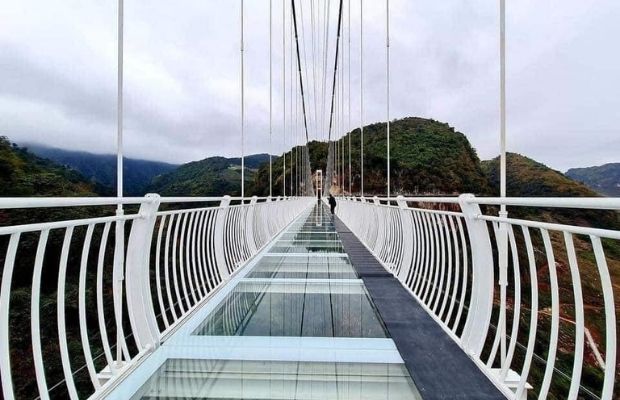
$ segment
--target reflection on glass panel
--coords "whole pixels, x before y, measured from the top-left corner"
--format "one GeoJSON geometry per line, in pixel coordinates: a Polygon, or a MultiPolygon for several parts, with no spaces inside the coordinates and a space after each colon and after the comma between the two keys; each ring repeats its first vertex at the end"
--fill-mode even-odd
{"type": "Polygon", "coordinates": [[[345,253],[344,248],[340,242],[328,241],[330,242],[306,242],[303,244],[295,244],[283,242],[276,242],[273,247],[269,251],[269,253],[280,253],[284,254],[303,253],[345,253]]]}
{"type": "Polygon", "coordinates": [[[357,276],[352,266],[346,257],[322,257],[318,256],[306,257],[285,257],[265,257],[255,266],[248,276],[250,278],[294,279],[355,279],[357,276]]]}
{"type": "Polygon", "coordinates": [[[384,329],[362,283],[333,281],[329,283],[305,282],[267,281],[251,279],[246,279],[240,283],[194,333],[198,335],[239,336],[293,336],[378,338],[387,337],[384,329]]]}
{"type": "Polygon", "coordinates": [[[215,360],[172,359],[165,362],[162,366],[131,399],[248,399],[351,400],[375,400],[379,399],[392,400],[405,400],[421,398],[405,367],[401,364],[391,364],[375,363],[371,364],[351,363],[216,360],[215,360]]]}

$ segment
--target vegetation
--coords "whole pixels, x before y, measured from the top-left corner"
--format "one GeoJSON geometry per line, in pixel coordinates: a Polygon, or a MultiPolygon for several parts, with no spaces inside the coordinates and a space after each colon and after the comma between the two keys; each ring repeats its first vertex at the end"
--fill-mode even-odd
{"type": "MultiPolygon", "coordinates": [[[[302,169],[297,167],[297,162],[302,163],[301,155],[303,152],[303,147],[297,146],[292,149],[281,156],[272,158],[272,192],[273,196],[278,196],[283,194],[283,187],[285,179],[283,175],[284,165],[283,161],[285,156],[286,162],[286,190],[287,196],[291,191],[291,175],[295,181],[299,175],[300,187],[302,191],[301,178],[302,169]]],[[[327,142],[311,141],[308,146],[310,157],[310,162],[312,171],[319,169],[325,170],[327,155],[327,142]]],[[[265,196],[269,195],[269,161],[261,165],[254,177],[253,188],[253,193],[259,196],[265,196]]]]}
{"type": "Polygon", "coordinates": [[[605,165],[583,168],[579,168],[569,169],[566,173],[567,176],[586,185],[595,191],[602,195],[616,197],[620,196],[620,163],[610,163],[605,165]]]}
{"type": "MultiPolygon", "coordinates": [[[[237,196],[241,194],[241,160],[237,158],[211,157],[203,160],[184,164],[172,171],[154,178],[152,182],[147,188],[148,192],[158,193],[163,196],[220,196],[226,194],[237,196]]],[[[246,194],[254,194],[253,183],[257,168],[270,157],[266,154],[258,154],[245,157],[245,186],[246,194]]]]}
{"type": "MultiPolygon", "coordinates": [[[[35,155],[48,159],[77,171],[91,182],[100,187],[99,194],[115,194],[116,183],[117,159],[115,155],[109,154],[96,154],[79,151],[72,151],[35,144],[29,144],[26,149],[35,155]]],[[[154,177],[174,170],[177,165],[162,162],[127,158],[123,158],[123,172],[124,194],[131,196],[142,196],[154,177]]]]}
{"type": "MultiPolygon", "coordinates": [[[[391,161],[392,193],[404,195],[474,193],[478,195],[497,195],[499,191],[499,158],[481,162],[465,136],[447,124],[424,118],[406,118],[391,122],[391,161]]],[[[73,161],[54,156],[64,166],[40,157],[2,137],[0,141],[0,193],[4,196],[90,196],[111,194],[116,164],[102,160],[89,164],[87,156],[73,161]]],[[[168,165],[126,163],[126,181],[132,188],[127,193],[140,195],[150,191],[166,196],[214,196],[240,194],[241,162],[239,158],[211,157],[176,167],[168,165]],[[130,179],[129,168],[138,169],[145,168],[130,179]]],[[[10,310],[18,311],[11,321],[11,339],[18,350],[11,354],[20,377],[15,383],[20,394],[29,395],[35,391],[31,377],[32,365],[29,347],[29,302],[33,260],[38,239],[35,234],[24,235],[20,250],[20,265],[16,269],[10,310]]],[[[507,153],[507,184],[509,196],[591,197],[599,195],[587,186],[522,155],[507,153]]],[[[602,302],[597,268],[587,237],[574,235],[587,313],[586,325],[599,343],[604,337],[602,302]]],[[[511,217],[620,230],[620,219],[616,212],[568,209],[553,210],[509,207],[511,217]]],[[[364,151],[365,191],[367,195],[385,193],[385,170],[387,159],[385,122],[364,127],[364,151]]],[[[49,220],[72,219],[113,214],[113,208],[44,210],[0,210],[0,225],[11,225],[49,220]]],[[[41,303],[43,313],[54,315],[59,254],[62,242],[62,233],[51,231],[45,262],[41,303]]],[[[551,238],[556,254],[556,266],[562,291],[561,316],[567,320],[574,319],[571,276],[562,235],[552,233],[551,238]]],[[[269,155],[259,154],[245,157],[246,195],[269,195],[269,155]]],[[[286,168],[282,156],[272,158],[274,196],[281,195],[286,172],[287,195],[290,189],[290,176],[297,177],[295,158],[302,148],[294,148],[286,153],[286,168]]],[[[540,292],[540,310],[550,307],[551,295],[544,247],[539,232],[533,232],[540,292]]],[[[347,134],[338,144],[344,143],[346,161],[349,157],[348,148],[351,141],[352,193],[358,193],[360,186],[360,129],[347,134]]],[[[620,164],[611,164],[607,166],[573,170],[566,173],[600,191],[619,179],[602,180],[608,169],[620,164]]],[[[69,256],[67,316],[69,323],[76,317],[77,273],[80,251],[72,251],[69,256]]],[[[556,367],[565,372],[572,370],[572,346],[568,344],[573,336],[571,324],[561,324],[560,338],[570,338],[560,345],[556,367]]],[[[312,170],[326,169],[328,143],[313,141],[308,144],[312,170]]],[[[620,245],[615,241],[604,241],[613,282],[620,282],[620,245]]],[[[595,387],[600,385],[601,369],[596,365],[591,351],[586,347],[585,380],[595,387]]],[[[53,325],[42,333],[46,353],[57,353],[56,329],[53,325]]],[[[538,330],[541,338],[548,336],[549,318],[542,312],[538,330]]],[[[57,382],[63,377],[59,365],[48,371],[49,382],[57,382]]],[[[547,344],[542,339],[537,345],[536,354],[546,358],[547,344]]],[[[70,331],[70,346],[79,350],[79,335],[70,331]]],[[[0,269],[8,240],[0,237],[0,269]]],[[[527,265],[527,255],[523,253],[524,246],[519,246],[518,258],[522,266],[527,265]]],[[[553,389],[558,393],[565,393],[568,383],[559,381],[553,389]]],[[[529,322],[526,310],[522,315],[521,324],[526,330],[529,322]]],[[[528,281],[523,281],[522,290],[526,301],[529,292],[528,281]]],[[[77,229],[75,243],[83,239],[84,232],[77,229]]],[[[517,230],[515,239],[522,244],[523,238],[517,230]]],[[[87,383],[87,373],[77,378],[87,383]]],[[[532,371],[534,376],[541,371],[542,365],[532,371]]],[[[95,231],[94,243],[98,242],[99,231],[95,231]]],[[[617,308],[620,309],[620,296],[616,296],[617,308]]],[[[348,190],[348,170],[344,185],[348,190]]],[[[523,343],[528,339],[519,335],[519,341],[523,343]]],[[[83,365],[83,360],[75,360],[75,365],[83,365]]],[[[495,208],[485,210],[496,214],[495,208]]]]}
{"type": "Polygon", "coordinates": [[[10,143],[6,137],[0,136],[0,193],[5,197],[38,196],[93,196],[100,187],[88,181],[77,172],[46,159],[38,157],[15,144],[10,143]]]}
{"type": "MultiPolygon", "coordinates": [[[[484,194],[489,190],[487,182],[480,165],[480,161],[475,151],[465,136],[447,124],[430,119],[412,117],[392,121],[390,125],[391,173],[392,193],[407,195],[423,193],[440,193],[449,194],[465,192],[484,194]]],[[[386,123],[376,123],[364,127],[364,189],[366,193],[385,194],[387,156],[386,135],[386,123]]],[[[360,158],[360,130],[357,129],[345,135],[338,143],[341,147],[344,139],[344,156],[347,163],[349,156],[349,139],[351,142],[352,184],[352,193],[359,192],[361,179],[360,158]]],[[[345,188],[348,188],[348,172],[345,178],[345,188]]]]}

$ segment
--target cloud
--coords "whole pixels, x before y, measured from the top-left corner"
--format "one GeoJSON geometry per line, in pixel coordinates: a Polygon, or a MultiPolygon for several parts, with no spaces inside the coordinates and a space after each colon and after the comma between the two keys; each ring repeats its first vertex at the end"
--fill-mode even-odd
{"type": "MultiPolygon", "coordinates": [[[[124,109],[125,153],[132,156],[183,163],[213,155],[239,155],[241,151],[240,126],[240,65],[239,2],[219,0],[174,3],[158,0],[146,2],[125,2],[125,105],[124,109]]],[[[558,169],[619,161],[620,135],[617,118],[620,56],[610,48],[609,38],[620,35],[620,4],[611,0],[592,3],[578,0],[524,1],[508,2],[507,25],[508,51],[508,150],[520,152],[558,169]]],[[[3,4],[0,14],[0,133],[18,142],[37,141],[62,147],[109,153],[115,150],[116,124],[116,3],[76,0],[25,0],[3,4]]],[[[498,2],[478,1],[391,0],[391,118],[418,115],[446,121],[468,136],[483,159],[498,154],[499,107],[498,102],[498,2]]],[[[246,153],[283,151],[282,1],[273,0],[273,145],[269,147],[269,2],[265,0],[246,1],[245,30],[246,153]]],[[[310,138],[326,138],[336,22],[336,2],[331,2],[328,61],[322,55],[324,1],[297,2],[310,138]],[[311,32],[313,10],[315,19],[314,48],[311,32]]],[[[385,121],[385,2],[364,1],[364,122],[385,121]]],[[[351,0],[351,127],[346,114],[334,134],[359,126],[359,0],[351,0]]],[[[346,55],[342,78],[348,83],[348,1],[346,0],[341,51],[346,55]]],[[[287,113],[287,144],[304,140],[299,122],[293,130],[287,113]]],[[[286,76],[291,81],[290,42],[286,39],[286,76]]],[[[291,32],[288,13],[284,32],[291,32]]],[[[341,105],[348,110],[348,100],[341,105]]]]}

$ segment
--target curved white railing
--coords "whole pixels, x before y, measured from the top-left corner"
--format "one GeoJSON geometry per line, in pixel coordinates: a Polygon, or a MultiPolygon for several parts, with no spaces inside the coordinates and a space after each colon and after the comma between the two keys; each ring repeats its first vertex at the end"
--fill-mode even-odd
{"type": "Polygon", "coordinates": [[[372,199],[340,198],[336,212],[343,221],[399,280],[448,333],[509,398],[522,399],[529,388],[539,398],[592,398],[611,399],[618,395],[614,390],[617,362],[616,308],[613,290],[620,282],[612,282],[611,270],[617,279],[620,266],[620,231],[592,226],[592,213],[607,212],[608,219],[618,218],[620,199],[478,198],[470,194],[457,197],[372,199]],[[531,219],[496,217],[500,204],[511,206],[515,216],[527,212],[531,219]],[[583,225],[569,225],[556,222],[565,208],[581,209],[579,213],[563,219],[580,221],[583,225]]]}
{"type": "Polygon", "coordinates": [[[0,227],[0,261],[3,265],[0,292],[0,374],[4,399],[37,395],[42,399],[65,397],[76,399],[103,392],[161,342],[181,321],[200,305],[245,262],[300,213],[313,202],[313,198],[257,198],[245,199],[226,197],[196,198],[161,198],[155,194],[141,198],[26,198],[0,199],[0,210],[22,209],[18,215],[12,210],[0,214],[25,223],[0,227]],[[61,216],[59,221],[28,223],[32,219],[54,218],[61,216]],[[111,206],[123,204],[126,210],[115,211],[111,206]]]}

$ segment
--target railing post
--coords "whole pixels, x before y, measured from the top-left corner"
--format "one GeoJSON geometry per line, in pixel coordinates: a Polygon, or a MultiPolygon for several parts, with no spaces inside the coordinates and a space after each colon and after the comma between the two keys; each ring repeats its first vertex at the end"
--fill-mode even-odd
{"type": "Polygon", "coordinates": [[[134,337],[138,348],[142,350],[155,347],[159,345],[160,334],[155,315],[150,288],[150,254],[152,237],[160,202],[158,194],[148,194],[144,197],[148,200],[140,206],[139,212],[140,218],[133,220],[127,247],[125,278],[128,314],[134,337]]]}
{"type": "Polygon", "coordinates": [[[396,201],[399,208],[399,216],[401,221],[402,231],[402,258],[399,266],[398,264],[397,278],[402,281],[406,280],[412,262],[413,254],[413,224],[411,212],[406,211],[409,209],[406,201],[403,200],[403,195],[398,195],[396,201]]]}
{"type": "Polygon", "coordinates": [[[254,221],[254,217],[257,200],[257,196],[252,196],[248,211],[246,215],[245,228],[245,235],[247,244],[249,248],[250,254],[255,254],[257,251],[255,240],[254,221]]]}
{"type": "Polygon", "coordinates": [[[471,297],[466,321],[461,338],[462,346],[469,354],[475,357],[479,357],[485,342],[492,313],[494,284],[494,268],[491,243],[488,227],[486,222],[477,218],[481,213],[480,206],[476,203],[474,194],[464,194],[459,196],[459,203],[465,219],[472,252],[472,280],[471,297]]]}
{"type": "Polygon", "coordinates": [[[217,264],[217,268],[222,281],[226,281],[230,275],[226,259],[224,246],[225,236],[225,224],[227,217],[231,200],[229,196],[224,196],[220,204],[216,219],[214,233],[215,231],[215,256],[217,264]]]}

